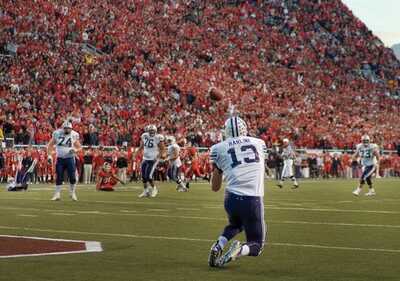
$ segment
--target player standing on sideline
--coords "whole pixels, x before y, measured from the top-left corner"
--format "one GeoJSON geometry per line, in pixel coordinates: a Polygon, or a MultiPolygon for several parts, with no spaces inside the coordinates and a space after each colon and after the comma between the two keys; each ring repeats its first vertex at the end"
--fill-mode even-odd
{"type": "Polygon", "coordinates": [[[225,228],[222,234],[212,246],[209,255],[208,264],[212,267],[219,267],[242,256],[257,256],[261,254],[265,242],[266,234],[266,226],[264,220],[264,206],[263,202],[264,188],[265,156],[267,152],[266,146],[263,140],[251,137],[247,137],[247,127],[245,122],[238,117],[230,117],[225,123],[225,132],[226,140],[211,147],[210,157],[213,164],[213,170],[211,182],[212,190],[216,192],[221,189],[223,174],[227,182],[224,206],[228,216],[229,223],[225,228]],[[229,241],[243,230],[245,231],[247,242],[242,244],[238,241],[234,241],[228,251],[223,255],[223,249],[229,241]]]}
{"type": "Polygon", "coordinates": [[[176,142],[175,137],[171,136],[169,136],[165,138],[168,146],[167,151],[169,163],[168,171],[168,175],[169,179],[175,181],[177,184],[176,190],[179,192],[187,192],[189,188],[189,182],[185,183],[183,179],[182,171],[182,163],[180,157],[180,148],[178,144],[176,142]]]}
{"type": "Polygon", "coordinates": [[[353,192],[354,196],[359,196],[362,190],[363,185],[366,183],[368,184],[369,190],[365,195],[368,196],[372,196],[376,195],[375,189],[373,187],[371,179],[373,174],[377,171],[377,163],[379,162],[380,158],[378,147],[376,144],[370,143],[370,138],[368,135],[363,135],[361,141],[363,142],[357,145],[355,154],[353,155],[353,159],[356,161],[359,156],[361,158],[362,172],[363,170],[360,180],[359,185],[353,192]]]}
{"type": "Polygon", "coordinates": [[[53,136],[48,145],[47,149],[48,155],[52,155],[51,154],[55,146],[56,154],[56,181],[55,194],[51,200],[56,201],[61,200],[61,193],[62,185],[64,178],[64,171],[67,170],[70,185],[69,189],[71,197],[73,201],[77,201],[76,190],[76,169],[75,156],[77,152],[81,150],[81,145],[79,141],[79,134],[75,131],[72,130],[72,123],[69,121],[65,121],[63,124],[63,128],[58,129],[53,132],[53,136]]]}
{"type": "Polygon", "coordinates": [[[139,198],[148,197],[156,197],[158,193],[158,190],[154,183],[153,176],[154,176],[154,172],[157,166],[159,157],[164,153],[164,137],[157,133],[157,127],[154,125],[148,125],[145,130],[141,137],[141,142],[140,146],[132,156],[134,160],[138,152],[142,149],[144,150],[142,163],[141,166],[141,171],[144,188],[144,191],[138,196],[139,198]]]}
{"type": "Polygon", "coordinates": [[[284,163],[281,175],[280,180],[277,186],[281,189],[283,187],[283,183],[286,179],[290,178],[293,182],[293,189],[298,188],[299,186],[297,181],[294,175],[293,168],[294,160],[296,157],[296,153],[293,148],[288,139],[286,138],[283,141],[282,155],[281,153],[284,163]]]}

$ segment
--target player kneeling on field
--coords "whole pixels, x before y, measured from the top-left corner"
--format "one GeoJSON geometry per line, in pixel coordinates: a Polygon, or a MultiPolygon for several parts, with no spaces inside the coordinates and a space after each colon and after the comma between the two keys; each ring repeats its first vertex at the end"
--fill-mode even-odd
{"type": "Polygon", "coordinates": [[[225,132],[226,140],[211,147],[210,158],[214,166],[212,175],[211,184],[212,190],[216,192],[221,189],[223,177],[223,174],[227,183],[225,191],[225,201],[224,205],[228,218],[228,223],[217,240],[212,246],[210,252],[208,262],[210,267],[220,267],[243,256],[257,256],[261,254],[265,242],[266,234],[266,226],[264,220],[264,206],[263,202],[264,190],[264,180],[266,145],[263,140],[247,136],[247,127],[245,122],[238,117],[231,117],[225,123],[225,132]],[[238,241],[234,241],[231,245],[228,251],[223,254],[223,250],[227,243],[243,230],[245,231],[247,242],[242,244],[238,241]]]}
{"type": "Polygon", "coordinates": [[[117,177],[115,175],[112,170],[110,163],[106,162],[105,162],[101,170],[98,175],[96,187],[97,190],[102,191],[114,191],[115,184],[116,185],[119,181],[122,185],[126,184],[117,177]]]}

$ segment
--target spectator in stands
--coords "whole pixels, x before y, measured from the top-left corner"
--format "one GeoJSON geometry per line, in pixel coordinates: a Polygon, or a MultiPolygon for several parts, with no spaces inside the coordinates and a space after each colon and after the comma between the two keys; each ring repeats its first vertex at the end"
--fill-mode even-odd
{"type": "Polygon", "coordinates": [[[120,152],[117,159],[116,164],[118,170],[117,171],[117,175],[120,180],[124,182],[126,182],[127,178],[127,170],[128,164],[126,152],[120,152]]]}
{"type": "Polygon", "coordinates": [[[90,150],[86,150],[83,157],[83,165],[84,163],[83,170],[83,182],[86,184],[90,184],[92,181],[93,163],[93,155],[91,150],[89,149],[90,150]]]}

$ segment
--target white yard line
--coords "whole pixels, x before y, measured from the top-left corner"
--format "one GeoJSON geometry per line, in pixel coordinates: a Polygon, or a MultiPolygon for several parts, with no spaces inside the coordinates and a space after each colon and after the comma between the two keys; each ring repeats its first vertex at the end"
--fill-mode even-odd
{"type": "Polygon", "coordinates": [[[51,215],[64,216],[73,216],[77,214],[72,213],[68,213],[54,212],[55,213],[50,213],[51,215]]]}
{"type": "MultiPolygon", "coordinates": [[[[215,240],[208,239],[196,238],[184,237],[164,236],[142,235],[129,234],[109,233],[88,232],[80,231],[66,230],[46,229],[19,227],[0,226],[0,229],[9,229],[29,231],[43,232],[60,233],[69,234],[90,235],[110,237],[130,238],[143,239],[165,240],[169,240],[199,242],[212,242],[215,240]]],[[[309,248],[337,250],[356,251],[378,252],[387,253],[400,253],[400,249],[389,249],[367,248],[336,246],[323,245],[311,244],[287,243],[279,242],[273,242],[266,244],[272,246],[297,247],[309,248]]]]}
{"type": "Polygon", "coordinates": [[[19,214],[16,216],[25,217],[38,217],[38,215],[24,214],[19,214]]]}

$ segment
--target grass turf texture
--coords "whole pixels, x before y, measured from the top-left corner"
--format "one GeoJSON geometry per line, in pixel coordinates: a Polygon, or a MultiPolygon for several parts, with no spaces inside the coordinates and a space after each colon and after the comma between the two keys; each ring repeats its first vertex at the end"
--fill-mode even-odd
{"type": "Polygon", "coordinates": [[[64,281],[95,281],[99,280],[128,281],[150,280],[155,281],[190,281],[233,280],[248,281],[256,280],[353,281],[400,280],[400,180],[376,180],[377,197],[353,197],[351,191],[356,185],[356,181],[303,181],[299,190],[291,190],[289,184],[283,189],[276,188],[273,182],[267,182],[265,201],[266,220],[268,224],[268,242],[261,257],[254,258],[246,257],[221,269],[210,269],[207,264],[208,252],[211,244],[221,232],[226,222],[223,206],[223,192],[213,193],[205,183],[193,184],[190,193],[177,193],[172,184],[159,184],[160,193],[158,198],[144,199],[136,198],[141,189],[137,183],[113,193],[94,192],[94,187],[78,187],[79,202],[71,202],[64,188],[62,202],[50,202],[53,191],[52,186],[33,185],[29,192],[11,193],[0,187],[0,234],[35,236],[54,238],[101,241],[104,249],[102,253],[8,259],[0,259],[0,280],[27,281],[51,280],[64,281]]]}

